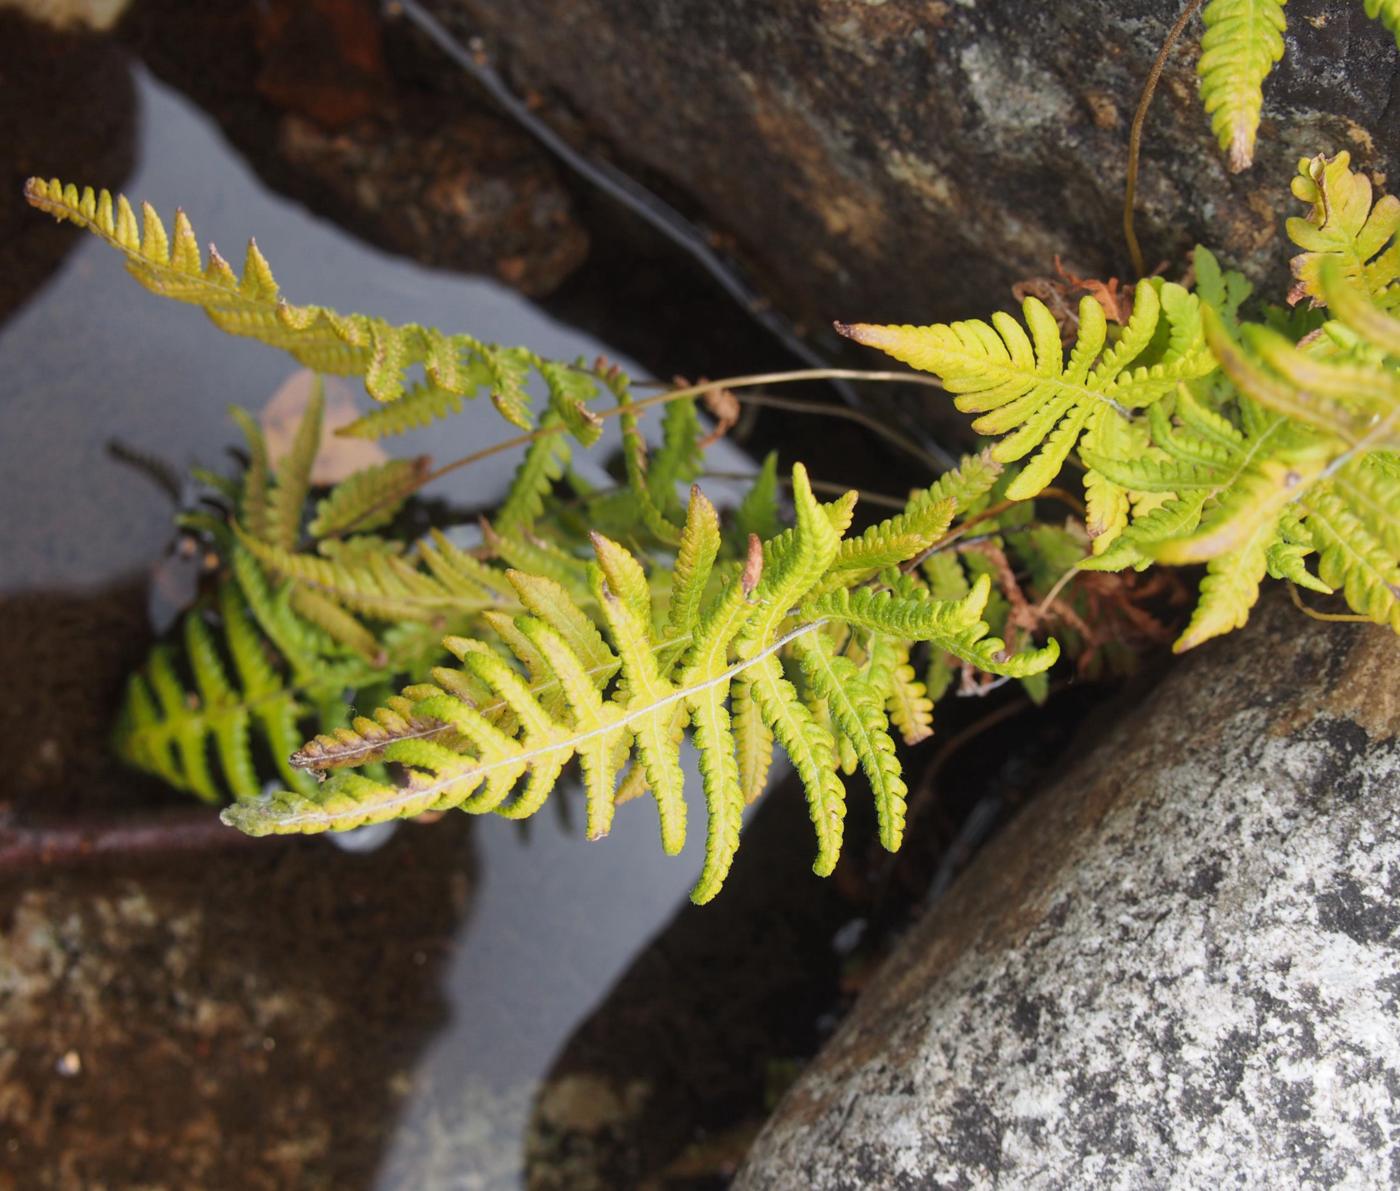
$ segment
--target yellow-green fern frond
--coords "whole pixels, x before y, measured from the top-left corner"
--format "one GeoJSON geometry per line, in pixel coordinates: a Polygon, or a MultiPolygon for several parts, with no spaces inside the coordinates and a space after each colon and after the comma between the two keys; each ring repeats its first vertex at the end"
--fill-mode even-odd
{"type": "MultiPolygon", "coordinates": [[[[941,378],[961,411],[979,414],[972,427],[984,435],[1004,435],[991,450],[992,460],[1004,463],[1033,456],[1004,492],[1012,500],[1030,499],[1050,484],[1079,442],[1088,450],[1120,453],[1143,438],[1131,416],[1173,390],[1178,382],[1203,376],[1215,368],[1202,338],[1199,299],[1176,284],[1149,281],[1137,285],[1132,317],[1113,343],[1100,303],[1086,296],[1080,307],[1079,339],[1066,362],[1057,325],[1046,305],[1031,296],[1022,305],[1027,330],[1005,313],[993,314],[991,324],[978,320],[922,328],[860,325],[839,328],[847,335],[941,378]]],[[[1092,535],[1109,540],[1120,526],[1128,495],[1106,478],[1091,471],[1086,478],[1092,535]]]]}
{"type": "MultiPolygon", "coordinates": [[[[416,324],[394,325],[380,318],[356,314],[342,315],[324,306],[290,304],[281,293],[268,263],[254,242],[250,242],[240,276],[212,246],[203,258],[190,221],[178,211],[170,233],[150,204],[142,204],[140,220],[125,197],[31,177],[24,187],[27,200],[36,208],[88,230],[123,253],[129,273],[145,288],[158,295],[201,307],[221,330],[276,346],[317,372],[362,376],[369,395],[384,403],[411,397],[412,406],[399,415],[362,419],[351,432],[368,438],[398,432],[449,409],[462,397],[472,396],[484,384],[503,417],[522,428],[531,428],[526,382],[531,369],[549,364],[521,348],[499,348],[464,334],[450,334],[416,324]],[[406,394],[407,373],[421,365],[429,385],[406,394]]],[[[550,387],[557,385],[547,369],[542,374],[550,387]]]]}
{"type": "Polygon", "coordinates": [[[319,501],[307,531],[315,538],[333,537],[350,531],[361,533],[382,527],[392,521],[410,495],[418,490],[428,469],[428,457],[420,456],[408,459],[394,459],[359,470],[335,486],[327,496],[319,501]]]}
{"type": "Polygon", "coordinates": [[[1290,298],[1295,302],[1306,295],[1317,305],[1325,302],[1321,273],[1327,261],[1336,263],[1344,280],[1376,302],[1381,309],[1396,314],[1400,306],[1400,199],[1388,194],[1373,202],[1373,187],[1366,175],[1350,170],[1350,154],[1343,151],[1330,158],[1321,155],[1301,160],[1291,188],[1294,195],[1312,208],[1306,217],[1290,217],[1286,226],[1289,238],[1305,251],[1292,259],[1291,266],[1296,283],[1290,298]]]}
{"type": "MultiPolygon", "coordinates": [[[[587,601],[548,579],[511,575],[524,609],[495,640],[448,639],[462,666],[434,670],[434,682],[411,687],[385,709],[308,745],[298,761],[319,768],[381,758],[404,767],[397,783],[343,771],[312,791],[290,791],[227,811],[228,822],[255,834],[336,830],[451,806],[523,816],[537,809],[569,759],[579,757],[586,779],[590,836],[605,833],[622,792],[620,773],[638,774],[657,805],[665,851],[679,851],[686,829],[680,744],[683,728],[691,727],[705,796],[708,825],[705,862],[692,896],[702,902],[718,892],[737,849],[744,806],[761,782],[775,741],[789,754],[807,793],[818,838],[817,872],[830,873],[839,852],[846,800],[839,770],[843,749],[872,782],[884,843],[896,847],[902,830],[904,786],[889,729],[887,677],[876,678],[846,653],[853,626],[895,639],[897,671],[911,641],[925,641],[1000,674],[1031,674],[1049,667],[1057,655],[1055,644],[1011,656],[979,617],[990,592],[985,576],[960,602],[939,601],[892,571],[868,587],[829,586],[843,559],[884,556],[883,544],[897,539],[914,549],[947,519],[949,499],[913,505],[904,519],[857,540],[864,544],[842,555],[854,498],[821,504],[800,465],[792,472],[797,525],[762,543],[752,538],[744,562],[716,566],[721,539],[716,511],[694,488],[672,568],[649,565],[619,543],[595,533],[587,601]],[[801,689],[785,672],[785,659],[801,671],[801,689]]],[[[912,733],[926,716],[919,693],[906,691],[912,733]]]]}
{"type": "Polygon", "coordinates": [[[1206,29],[1202,38],[1198,72],[1201,98],[1221,148],[1227,151],[1230,170],[1238,172],[1251,165],[1263,99],[1263,82],[1284,52],[1283,32],[1286,26],[1283,0],[1211,0],[1202,13],[1206,29]]]}

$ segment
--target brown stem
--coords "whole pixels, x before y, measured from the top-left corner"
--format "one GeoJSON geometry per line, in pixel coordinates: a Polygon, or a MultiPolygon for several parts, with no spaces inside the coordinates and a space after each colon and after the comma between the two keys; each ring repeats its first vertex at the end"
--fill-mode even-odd
{"type": "Polygon", "coordinates": [[[98,859],[205,852],[240,847],[262,842],[222,823],[214,810],[205,807],[181,810],[137,813],[121,817],[74,816],[63,820],[41,820],[0,824],[0,877],[39,869],[69,867],[98,859]]]}
{"type": "Polygon", "coordinates": [[[1154,61],[1142,91],[1131,128],[1124,200],[1123,229],[1133,267],[1139,279],[1146,274],[1146,264],[1134,229],[1134,207],[1143,129],[1150,104],[1170,53],[1190,19],[1203,4],[1205,0],[1188,0],[1187,4],[1168,34],[1154,61]]]}

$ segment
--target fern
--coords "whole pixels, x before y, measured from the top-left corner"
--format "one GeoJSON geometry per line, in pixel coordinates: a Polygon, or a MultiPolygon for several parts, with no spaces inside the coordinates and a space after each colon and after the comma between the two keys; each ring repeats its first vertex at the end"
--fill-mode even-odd
{"type": "MultiPolygon", "coordinates": [[[[1196,250],[1196,295],[1161,281],[1138,284],[1132,318],[1111,345],[1097,302],[1083,302],[1079,338],[1067,365],[1060,354],[1058,330],[1047,308],[1031,298],[1023,306],[1029,335],[1010,316],[924,328],[837,325],[843,332],[940,376],[960,409],[980,414],[972,426],[983,434],[1008,434],[990,450],[993,460],[1013,461],[1037,452],[1001,492],[1019,501],[1043,491],[1076,447],[1085,467],[1086,527],[1096,556],[1079,561],[1082,571],[1118,571],[1131,566],[1207,564],[1197,608],[1175,647],[1181,651],[1244,624],[1267,574],[1325,594],[1338,590],[1357,614],[1400,631],[1400,229],[1400,204],[1386,196],[1373,203],[1371,183],[1351,170],[1345,153],[1303,160],[1293,190],[1311,209],[1307,218],[1289,220],[1289,233],[1304,252],[1293,261],[1297,291],[1332,313],[1321,325],[1275,316],[1272,326],[1239,320],[1250,286],[1203,249],[1196,250]]],[[[928,560],[923,574],[936,595],[956,599],[983,565],[968,558],[928,560]]],[[[924,692],[935,698],[950,686],[958,662],[955,656],[935,654],[924,692]]],[[[986,614],[993,624],[1008,623],[1009,608],[986,614]]]]}
{"type": "Polygon", "coordinates": [[[1306,296],[1319,306],[1328,302],[1321,285],[1321,270],[1329,260],[1338,265],[1347,284],[1369,296],[1382,310],[1396,314],[1400,305],[1400,200],[1387,194],[1373,204],[1372,185],[1367,177],[1350,169],[1350,155],[1343,150],[1331,158],[1320,156],[1302,159],[1292,185],[1293,194],[1311,207],[1306,217],[1291,217],[1286,224],[1288,236],[1305,251],[1292,260],[1292,270],[1297,282],[1289,299],[1295,302],[1306,296]]]}
{"type": "Polygon", "coordinates": [[[169,232],[151,205],[143,203],[140,221],[125,197],[31,177],[24,191],[30,205],[88,230],[124,254],[128,271],[152,293],[201,307],[220,329],[278,347],[317,372],[363,376],[368,393],[379,402],[409,401],[403,412],[362,419],[351,431],[371,438],[421,425],[485,387],[504,418],[525,429],[532,428],[526,384],[531,369],[540,369],[547,384],[557,368],[524,349],[491,346],[464,334],[449,334],[415,324],[396,326],[382,319],[357,314],[343,315],[323,306],[291,304],[282,296],[268,263],[254,241],[249,243],[240,276],[213,246],[203,259],[192,226],[181,210],[169,232]],[[421,365],[429,384],[408,390],[407,373],[421,365]]]}
{"type": "MultiPolygon", "coordinates": [[[[299,540],[320,427],[319,391],[297,429],[292,450],[273,473],[258,424],[241,410],[233,411],[249,442],[248,463],[238,480],[210,477],[224,512],[258,528],[231,532],[224,516],[205,512],[183,515],[185,527],[210,534],[227,567],[212,592],[183,615],[175,641],[158,645],[129,682],[114,737],[116,751],[127,762],[211,803],[257,798],[269,763],[283,782],[304,790],[315,784],[288,760],[309,731],[331,732],[347,719],[346,691],[375,697],[396,674],[425,672],[441,655],[437,632],[399,620],[373,632],[352,618],[342,605],[310,587],[274,583],[271,571],[258,564],[258,552],[291,555],[284,543],[299,540]]],[[[357,472],[320,501],[308,531],[313,535],[344,528],[344,520],[384,491],[402,500],[401,468],[387,465],[357,472]]],[[[350,569],[371,557],[391,557],[393,547],[370,536],[351,536],[338,543],[322,542],[340,557],[327,565],[350,569]]]]}
{"type": "Polygon", "coordinates": [[[1199,402],[1184,385],[1167,411],[1166,402],[1152,409],[1152,451],[1130,458],[1107,458],[1086,452],[1086,461],[1121,484],[1167,498],[1135,521],[1113,549],[1082,566],[1103,571],[1152,562],[1208,564],[1198,607],[1176,648],[1185,649],[1244,624],[1266,574],[1324,593],[1339,590],[1355,613],[1400,632],[1400,487],[1391,462],[1400,446],[1400,321],[1384,310],[1394,280],[1370,258],[1394,229],[1386,227],[1388,204],[1370,208],[1370,191],[1335,162],[1316,159],[1310,165],[1319,193],[1303,197],[1327,207],[1326,194],[1338,198],[1321,225],[1333,233],[1325,249],[1313,222],[1294,228],[1300,245],[1310,250],[1295,271],[1318,301],[1329,303],[1337,320],[1309,343],[1296,344],[1271,327],[1247,323],[1233,328],[1208,309],[1206,336],[1229,384],[1235,417],[1199,402]],[[1316,553],[1317,573],[1306,563],[1316,553]]]}
{"type": "MultiPolygon", "coordinates": [[[[1034,454],[1005,492],[1008,499],[1030,499],[1049,485],[1079,442],[1089,451],[1120,454],[1145,444],[1130,414],[1159,400],[1182,380],[1200,377],[1215,368],[1202,338],[1199,301],[1179,285],[1150,281],[1137,285],[1131,319],[1111,344],[1103,308],[1090,296],[1080,303],[1078,341],[1066,362],[1058,326],[1046,305],[1029,296],[1022,307],[1029,334],[1010,315],[995,313],[990,324],[979,320],[924,327],[837,324],[837,329],[859,342],[876,347],[914,367],[938,375],[961,410],[981,415],[971,425],[982,435],[1004,435],[991,450],[994,460],[1007,463],[1034,454]]],[[[1085,477],[1090,531],[1104,549],[1125,523],[1130,493],[1093,467],[1085,477]]]]}
{"type": "MultiPolygon", "coordinates": [[[[619,543],[595,534],[587,602],[538,577],[510,574],[524,607],[494,648],[481,639],[449,639],[461,666],[434,669],[432,683],[408,688],[400,701],[306,747],[299,760],[317,767],[383,758],[404,768],[398,784],[343,772],[311,791],[289,791],[226,811],[227,821],[254,834],[335,830],[450,807],[522,817],[539,808],[567,762],[578,757],[585,779],[590,835],[606,832],[628,757],[657,804],[664,850],[678,852],[687,834],[679,746],[684,727],[693,728],[709,823],[705,863],[692,895],[701,902],[718,892],[737,848],[743,808],[761,781],[774,741],[787,751],[805,787],[818,837],[817,872],[830,872],[840,848],[846,798],[837,763],[848,747],[872,783],[884,845],[897,848],[902,833],[904,788],[888,727],[889,680],[877,681],[851,657],[852,628],[907,643],[927,640],[995,674],[1028,675],[1049,667],[1059,652],[1054,644],[1009,655],[980,618],[991,591],[985,579],[959,601],[939,601],[910,577],[882,570],[894,541],[911,550],[945,528],[954,502],[932,490],[917,495],[903,514],[851,541],[844,538],[855,496],[819,504],[800,465],[792,471],[797,524],[762,543],[752,537],[744,560],[724,563],[718,516],[700,491],[693,488],[673,563],[651,570],[619,543]]],[[[924,716],[915,693],[911,723],[924,716]]]]}
{"type": "Polygon", "coordinates": [[[1221,148],[1226,150],[1231,171],[1240,172],[1251,165],[1262,105],[1263,81],[1284,54],[1285,0],[1211,0],[1202,13],[1206,29],[1197,68],[1201,98],[1221,148]]]}

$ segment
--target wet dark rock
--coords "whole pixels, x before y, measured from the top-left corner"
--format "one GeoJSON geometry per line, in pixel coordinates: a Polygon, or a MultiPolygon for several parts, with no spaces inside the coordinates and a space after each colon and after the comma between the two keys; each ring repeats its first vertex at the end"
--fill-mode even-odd
{"type": "Polygon", "coordinates": [[[348,856],[322,842],[191,858],[144,857],[90,870],[46,873],[0,883],[0,1118],[5,1121],[0,1188],[151,1187],[370,1188],[394,1135],[401,1101],[412,1090],[418,1050],[445,1021],[440,972],[471,891],[470,822],[459,816],[429,829],[405,830],[372,856],[348,856]]]}
{"type": "MultiPolygon", "coordinates": [[[[1004,303],[1013,280],[1048,273],[1055,253],[1090,277],[1126,270],[1120,220],[1128,130],[1143,79],[1180,6],[1149,0],[1095,0],[1073,4],[1036,5],[937,0],[653,0],[433,0],[460,37],[484,34],[527,85],[556,93],[622,162],[680,198],[740,249],[781,307],[820,326],[835,318],[908,322],[960,316],[1004,303]]],[[[1139,229],[1147,256],[1179,264],[1194,241],[1207,241],[1254,275],[1283,279],[1282,218],[1294,205],[1286,190],[1299,156],[1348,149],[1361,167],[1400,178],[1400,105],[1393,103],[1398,65],[1393,38],[1352,2],[1297,0],[1289,6],[1288,57],[1270,81],[1256,166],[1232,177],[1214,143],[1195,90],[1199,19],[1169,63],[1148,126],[1139,229]]]]}
{"type": "Polygon", "coordinates": [[[432,79],[399,64],[422,56],[402,54],[385,41],[377,4],[364,0],[194,6],[163,0],[141,0],[125,18],[120,32],[155,73],[209,111],[267,183],[381,246],[431,265],[491,275],[532,296],[547,294],[559,286],[585,259],[589,243],[555,166],[544,152],[449,72],[432,79]]]}
{"type": "Polygon", "coordinates": [[[135,134],[135,97],[126,53],[108,39],[81,32],[58,32],[31,22],[14,12],[0,10],[0,88],[23,101],[0,103],[0,144],[5,147],[0,175],[0,322],[7,318],[60,263],[82,232],[36,217],[23,198],[23,183],[32,174],[51,175],[56,161],[84,161],[90,178],[111,186],[119,186],[133,165],[135,134]]]}
{"type": "Polygon", "coordinates": [[[827,1049],[799,1080],[761,1135],[737,1184],[742,1187],[940,1186],[1211,1183],[1225,1170],[1284,1185],[1393,1184],[1400,1167],[1400,900],[1400,685],[1400,642],[1383,628],[1318,624],[1273,598],[1244,631],[1200,649],[984,851],[882,970],[827,1049]]]}

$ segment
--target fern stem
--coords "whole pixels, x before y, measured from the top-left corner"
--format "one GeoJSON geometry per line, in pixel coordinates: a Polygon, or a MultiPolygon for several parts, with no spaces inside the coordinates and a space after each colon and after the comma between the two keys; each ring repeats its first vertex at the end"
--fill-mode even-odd
{"type": "MultiPolygon", "coordinates": [[[[842,406],[755,394],[737,397],[740,403],[795,412],[846,419],[857,423],[902,451],[919,460],[932,471],[937,473],[947,469],[942,462],[882,422],[861,410],[842,406]]],[[[865,379],[885,379],[871,375],[865,379]]],[[[901,373],[888,374],[907,378],[901,373]]]]}
{"type": "MultiPolygon", "coordinates": [[[[440,795],[456,783],[504,768],[511,768],[549,754],[554,754],[615,731],[731,680],[799,638],[826,625],[828,620],[823,618],[795,627],[749,658],[741,659],[719,674],[693,686],[677,689],[665,696],[601,726],[562,740],[554,740],[537,748],[516,753],[500,760],[455,773],[451,777],[423,786],[406,787],[400,796],[375,803],[376,812],[394,812],[423,798],[440,795]]],[[[337,816],[323,812],[306,812],[281,818],[278,823],[287,826],[332,823],[337,816]]]]}
{"type": "Polygon", "coordinates": [[[1327,622],[1356,623],[1371,623],[1371,617],[1357,614],[1324,613],[1311,608],[1304,603],[1295,584],[1290,580],[1287,585],[1292,602],[1299,610],[1312,619],[1327,622]]]}
{"type": "MultiPolygon", "coordinates": [[[[813,491],[840,496],[849,491],[856,490],[861,504],[869,504],[901,511],[906,508],[908,501],[885,494],[861,489],[854,489],[849,485],[815,479],[808,479],[813,491]]],[[[705,470],[700,478],[710,478],[739,481],[754,481],[761,473],[705,470]]],[[[791,478],[779,476],[779,482],[791,488],[791,478]]]]}
{"type": "Polygon", "coordinates": [[[1134,117],[1130,133],[1123,213],[1123,229],[1133,268],[1137,277],[1142,278],[1146,273],[1145,260],[1134,228],[1134,209],[1143,130],[1152,99],[1170,53],[1191,18],[1202,6],[1205,0],[1189,0],[1169,32],[1156,57],[1144,85],[1134,117]]]}
{"type": "MultiPolygon", "coordinates": [[[[683,398],[698,396],[715,390],[746,388],[776,384],[837,378],[858,379],[876,382],[903,382],[941,388],[940,382],[931,376],[899,371],[875,371],[855,369],[816,368],[754,374],[720,379],[674,389],[621,406],[595,411],[600,421],[626,413],[633,414],[683,398]]],[[[563,432],[566,428],[560,423],[550,423],[469,454],[425,474],[412,490],[416,491],[445,475],[502,452],[529,445],[542,437],[563,432]]],[[[820,407],[824,413],[869,416],[833,407],[820,407]]],[[[754,402],[752,397],[738,396],[738,400],[754,402]]],[[[932,461],[932,457],[919,452],[926,461],[932,461]]]]}

